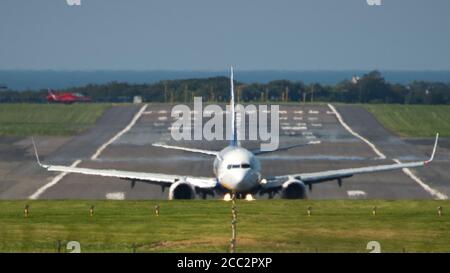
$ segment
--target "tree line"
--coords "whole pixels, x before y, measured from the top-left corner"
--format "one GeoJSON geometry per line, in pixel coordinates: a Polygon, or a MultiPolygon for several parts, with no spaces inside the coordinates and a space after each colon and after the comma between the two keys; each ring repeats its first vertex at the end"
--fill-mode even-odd
{"type": "MultiPolygon", "coordinates": [[[[385,103],[408,104],[450,104],[450,83],[415,81],[407,85],[388,83],[378,71],[372,71],[359,78],[347,79],[333,85],[324,85],[317,83],[306,84],[302,82],[295,82],[284,80],[276,80],[265,84],[257,83],[247,84],[240,82],[235,82],[236,96],[240,102],[332,102],[355,103],[385,103]]],[[[90,84],[85,86],[65,89],[59,91],[64,91],[80,93],[91,97],[94,102],[131,102],[135,96],[141,96],[144,102],[170,102],[177,103],[182,102],[187,103],[192,102],[194,96],[202,96],[204,101],[215,102],[225,102],[229,100],[229,79],[225,77],[215,77],[204,79],[193,79],[161,81],[153,84],[136,84],[113,82],[105,84],[90,84]]],[[[3,90],[0,94],[0,102],[6,103],[17,102],[27,102],[42,103],[46,102],[47,90],[29,90],[25,91],[3,90]]]]}

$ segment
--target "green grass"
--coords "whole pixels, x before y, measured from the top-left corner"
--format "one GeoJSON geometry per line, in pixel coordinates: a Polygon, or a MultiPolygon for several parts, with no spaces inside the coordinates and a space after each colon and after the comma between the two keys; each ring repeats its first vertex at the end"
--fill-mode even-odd
{"type": "Polygon", "coordinates": [[[71,135],[82,131],[94,123],[111,104],[74,104],[70,105],[52,104],[0,104],[0,136],[19,136],[42,135],[71,135]]]}
{"type": "MultiPolygon", "coordinates": [[[[228,252],[230,235],[231,204],[220,200],[206,201],[196,201],[0,201],[0,252],[56,252],[58,239],[64,244],[73,240],[81,242],[81,252],[131,252],[133,243],[137,246],[137,252],[228,252]],[[30,204],[30,214],[28,218],[24,217],[23,210],[26,203],[30,204]],[[154,216],[154,206],[157,202],[160,206],[161,216],[154,216]],[[95,214],[91,218],[88,211],[91,204],[95,205],[95,214]]],[[[301,200],[296,201],[278,200],[258,200],[254,202],[238,201],[237,252],[367,252],[366,247],[368,242],[374,240],[380,242],[382,252],[400,252],[404,249],[408,252],[450,252],[450,214],[446,213],[450,203],[446,201],[386,201],[370,200],[323,201],[301,200]],[[437,214],[437,206],[444,206],[444,214],[440,218],[437,214]],[[312,205],[312,216],[306,216],[306,207],[312,205]],[[372,212],[373,205],[378,207],[378,214],[373,217],[372,212]]]]}
{"type": "Polygon", "coordinates": [[[450,105],[438,105],[434,106],[426,105],[362,105],[378,119],[385,128],[401,136],[408,137],[433,137],[437,131],[443,136],[450,136],[450,105]]]}

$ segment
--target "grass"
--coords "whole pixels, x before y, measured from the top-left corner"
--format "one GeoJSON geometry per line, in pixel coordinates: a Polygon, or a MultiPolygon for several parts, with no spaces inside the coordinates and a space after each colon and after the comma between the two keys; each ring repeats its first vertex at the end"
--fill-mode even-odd
{"type": "Polygon", "coordinates": [[[19,136],[42,135],[70,135],[78,133],[95,123],[95,122],[111,104],[74,104],[70,105],[40,104],[0,104],[0,136],[19,136]]]}
{"type": "MultiPolygon", "coordinates": [[[[227,252],[231,233],[230,224],[231,216],[230,203],[218,200],[204,201],[75,201],[0,201],[0,252],[56,252],[58,239],[63,244],[73,240],[80,242],[82,252],[132,252],[135,243],[137,252],[227,252]],[[24,218],[23,211],[25,204],[30,204],[30,214],[28,218],[24,218]],[[154,215],[154,206],[157,202],[160,206],[161,216],[154,215]],[[95,216],[89,217],[89,208],[91,204],[95,205],[95,216]]],[[[445,212],[450,203],[446,201],[390,201],[368,200],[323,201],[301,200],[296,201],[280,200],[259,200],[254,202],[238,201],[237,252],[367,252],[366,247],[368,242],[374,240],[380,242],[382,252],[450,252],[450,215],[445,212]],[[440,218],[437,214],[437,206],[444,206],[444,214],[440,218]],[[312,216],[306,216],[306,206],[312,206],[312,216]],[[371,215],[373,206],[377,206],[378,212],[376,216],[371,215]]]]}
{"type": "Polygon", "coordinates": [[[433,137],[437,131],[443,136],[450,136],[450,105],[368,105],[364,105],[362,106],[372,113],[380,121],[383,126],[392,132],[404,137],[433,137]]]}

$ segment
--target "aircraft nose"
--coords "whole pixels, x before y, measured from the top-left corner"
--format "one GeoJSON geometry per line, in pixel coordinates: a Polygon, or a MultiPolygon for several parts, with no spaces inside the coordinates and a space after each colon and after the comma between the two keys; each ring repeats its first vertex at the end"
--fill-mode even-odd
{"type": "Polygon", "coordinates": [[[236,172],[233,176],[234,179],[236,183],[240,183],[245,180],[248,175],[249,171],[247,170],[240,170],[236,172]]]}

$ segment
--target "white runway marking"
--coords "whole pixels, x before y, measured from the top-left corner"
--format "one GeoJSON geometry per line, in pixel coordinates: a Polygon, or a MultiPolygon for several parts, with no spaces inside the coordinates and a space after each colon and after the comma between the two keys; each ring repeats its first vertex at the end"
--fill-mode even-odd
{"type": "Polygon", "coordinates": [[[295,131],[304,130],[308,129],[306,127],[294,126],[282,126],[281,129],[284,130],[293,130],[295,131]]]}
{"type": "Polygon", "coordinates": [[[281,110],[280,109],[279,114],[287,114],[287,111],[283,110],[281,110]]]}
{"type": "Polygon", "coordinates": [[[216,114],[214,115],[219,114],[223,114],[223,112],[218,112],[211,110],[205,110],[204,113],[206,115],[211,115],[216,114]]]}
{"type": "Polygon", "coordinates": [[[146,104],[137,112],[129,124],[112,138],[101,146],[96,152],[90,159],[92,160],[96,160],[100,155],[107,147],[118,139],[124,134],[130,130],[135,124],[142,114],[146,109],[148,105],[146,104]]]}
{"type": "Polygon", "coordinates": [[[311,121],[315,121],[319,119],[316,117],[309,117],[308,120],[311,121]]]}
{"type": "Polygon", "coordinates": [[[157,118],[159,119],[157,120],[164,121],[168,119],[168,117],[166,116],[161,116],[157,118]]]}
{"type": "Polygon", "coordinates": [[[302,114],[304,112],[300,110],[301,111],[294,111],[295,114],[302,114]]]}
{"type": "Polygon", "coordinates": [[[287,120],[289,118],[285,117],[279,117],[279,120],[287,120]]]}
{"type": "Polygon", "coordinates": [[[293,120],[303,120],[303,117],[299,116],[295,116],[294,115],[293,120]]]}
{"type": "Polygon", "coordinates": [[[367,196],[366,192],[358,190],[355,190],[351,191],[347,191],[347,195],[351,198],[365,198],[367,196]]]}
{"type": "MultiPolygon", "coordinates": [[[[424,190],[437,199],[443,200],[447,200],[448,196],[432,188],[424,182],[418,177],[408,168],[403,168],[402,171],[409,177],[414,181],[420,185],[424,190]]],[[[381,159],[385,159],[387,157],[380,151],[379,151],[375,145],[369,141],[352,130],[344,121],[342,117],[332,105],[328,104],[329,108],[333,111],[341,125],[354,136],[359,138],[369,145],[373,150],[381,159]]],[[[392,160],[397,163],[401,163],[401,161],[397,159],[392,160]]]]}
{"type": "Polygon", "coordinates": [[[143,115],[147,115],[152,114],[152,111],[147,111],[143,112],[143,115]]]}
{"type": "MultiPolygon", "coordinates": [[[[121,131],[112,138],[107,142],[101,146],[91,158],[91,160],[95,160],[102,153],[104,149],[131,129],[140,117],[147,107],[147,105],[144,105],[133,118],[129,124],[121,131]]],[[[61,179],[65,177],[68,173],[64,172],[58,175],[52,179],[52,181],[46,184],[40,188],[34,193],[30,196],[29,195],[29,199],[38,199],[40,195],[41,195],[47,190],[51,187],[57,184],[61,179]]],[[[71,164],[70,167],[74,167],[78,166],[81,162],[81,160],[77,160],[71,164]]]]}
{"type": "Polygon", "coordinates": [[[364,142],[378,155],[380,159],[385,159],[386,157],[382,152],[378,150],[376,146],[365,138],[360,135],[354,131],[353,130],[351,127],[346,124],[342,117],[337,111],[332,104],[328,104],[328,106],[333,112],[340,123],[349,133],[358,138],[364,142]]]}
{"type": "Polygon", "coordinates": [[[311,110],[307,113],[312,114],[319,114],[319,111],[311,110]]]}
{"type": "MultiPolygon", "coordinates": [[[[448,198],[448,196],[432,188],[428,185],[426,184],[418,177],[408,168],[403,168],[402,171],[413,180],[417,183],[426,191],[437,199],[442,200],[447,200],[448,198]]],[[[402,163],[401,161],[397,159],[392,159],[397,163],[402,163]]]]}
{"type": "Polygon", "coordinates": [[[311,123],[311,126],[316,127],[322,127],[322,124],[320,123],[311,123]]]}
{"type": "Polygon", "coordinates": [[[167,128],[167,129],[171,131],[174,130],[180,130],[181,127],[183,130],[190,131],[192,130],[192,127],[186,126],[188,127],[180,126],[171,126],[167,128]]]}
{"type": "MultiPolygon", "coordinates": [[[[42,187],[38,189],[35,193],[28,197],[32,200],[38,199],[40,195],[44,193],[47,189],[55,185],[63,178],[69,173],[66,172],[62,172],[64,173],[61,173],[52,179],[51,182],[48,183],[42,187]]],[[[74,167],[78,166],[81,162],[81,160],[77,160],[69,167],[74,167]]]]}
{"type": "Polygon", "coordinates": [[[160,114],[167,114],[167,111],[165,110],[161,110],[157,112],[160,114]]]}
{"type": "Polygon", "coordinates": [[[123,192],[110,192],[112,193],[107,193],[105,197],[107,198],[105,199],[112,200],[124,200],[125,198],[125,193],[123,192]]]}
{"type": "Polygon", "coordinates": [[[152,124],[156,127],[166,126],[165,125],[165,123],[161,122],[155,122],[152,124]]]}

